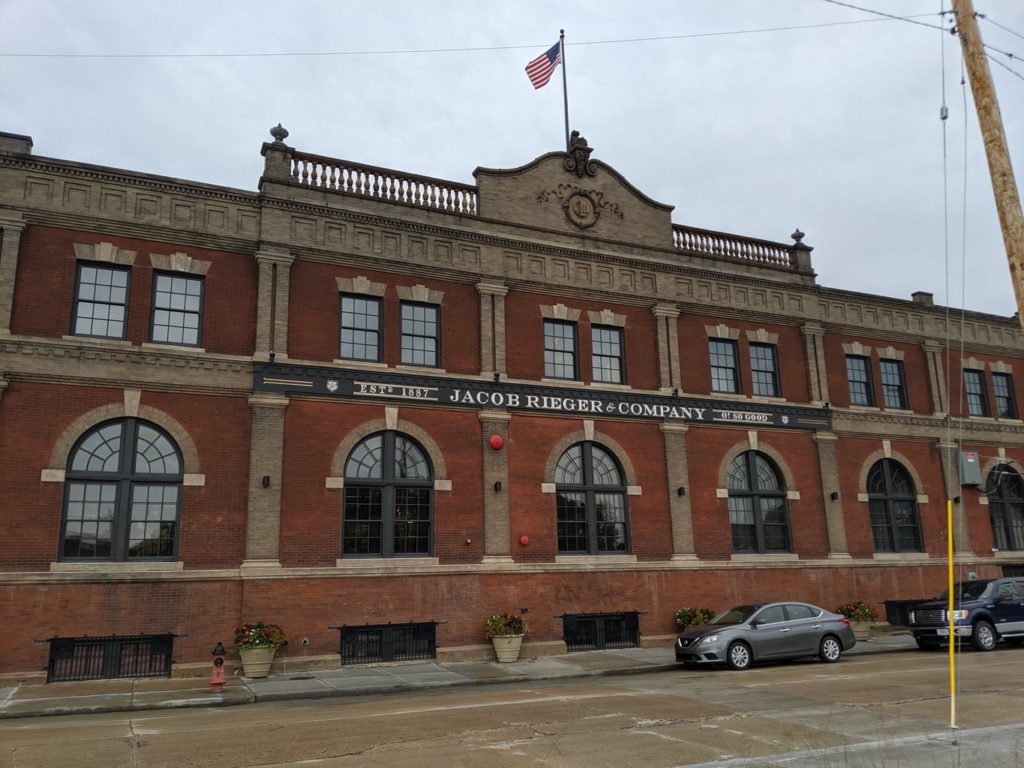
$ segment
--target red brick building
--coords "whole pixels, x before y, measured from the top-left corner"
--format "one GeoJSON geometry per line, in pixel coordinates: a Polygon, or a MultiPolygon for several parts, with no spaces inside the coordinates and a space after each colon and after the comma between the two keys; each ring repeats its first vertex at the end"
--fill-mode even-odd
{"type": "Polygon", "coordinates": [[[947,330],[946,313],[923,292],[906,301],[819,286],[801,232],[784,244],[672,224],[672,207],[649,199],[579,142],[512,170],[477,169],[471,186],[299,152],[275,128],[256,193],[37,156],[28,137],[0,133],[0,610],[8,636],[0,674],[41,673],[60,637],[173,635],[173,660],[181,671],[207,664],[211,648],[243,621],[276,621],[290,638],[277,664],[337,664],[344,636],[366,645],[380,626],[403,625],[431,655],[486,656],[483,622],[493,612],[528,611],[527,655],[562,651],[595,614],[609,613],[602,641],[663,643],[674,633],[673,612],[686,604],[715,608],[770,597],[797,597],[824,605],[929,596],[943,588],[946,565],[946,498],[954,498],[957,567],[988,576],[1024,566],[1023,426],[1018,409],[1023,340],[1016,319],[974,313],[947,330]]]}

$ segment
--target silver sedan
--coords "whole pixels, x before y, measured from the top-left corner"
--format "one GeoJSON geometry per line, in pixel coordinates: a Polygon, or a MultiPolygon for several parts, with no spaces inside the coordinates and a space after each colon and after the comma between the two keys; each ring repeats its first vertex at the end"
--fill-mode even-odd
{"type": "Polygon", "coordinates": [[[726,663],[734,670],[745,670],[755,661],[788,659],[814,655],[827,663],[837,662],[843,653],[856,645],[853,631],[847,618],[813,605],[799,602],[773,602],[737,606],[720,614],[707,624],[688,628],[678,636],[675,647],[675,660],[685,665],[726,663]]]}

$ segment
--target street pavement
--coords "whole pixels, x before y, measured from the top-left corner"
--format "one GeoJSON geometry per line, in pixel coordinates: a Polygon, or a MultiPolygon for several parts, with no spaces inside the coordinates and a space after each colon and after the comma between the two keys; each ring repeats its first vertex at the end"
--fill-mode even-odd
{"type": "MultiPolygon", "coordinates": [[[[449,686],[523,682],[578,677],[648,673],[675,668],[673,648],[630,648],[616,650],[584,652],[501,663],[495,661],[391,663],[279,674],[260,679],[231,678],[220,693],[211,692],[207,678],[163,678],[119,679],[43,684],[24,684],[0,688],[0,719],[52,715],[238,705],[260,702],[406,692],[449,686]]],[[[846,655],[901,652],[917,649],[909,634],[890,634],[859,641],[846,655]]]]}

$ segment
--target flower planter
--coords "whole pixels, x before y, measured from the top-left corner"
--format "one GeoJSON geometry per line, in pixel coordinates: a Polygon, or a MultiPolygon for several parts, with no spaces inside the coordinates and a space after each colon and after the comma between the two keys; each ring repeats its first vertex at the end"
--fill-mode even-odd
{"type": "Polygon", "coordinates": [[[871,633],[871,622],[861,621],[852,621],[851,624],[856,641],[861,641],[868,640],[871,633]]]}
{"type": "Polygon", "coordinates": [[[517,661],[519,657],[523,638],[522,634],[512,635],[496,636],[492,637],[492,642],[498,661],[507,663],[517,661]]]}
{"type": "Polygon", "coordinates": [[[262,678],[267,676],[277,649],[269,646],[249,649],[239,649],[243,670],[243,676],[250,678],[262,678]]]}

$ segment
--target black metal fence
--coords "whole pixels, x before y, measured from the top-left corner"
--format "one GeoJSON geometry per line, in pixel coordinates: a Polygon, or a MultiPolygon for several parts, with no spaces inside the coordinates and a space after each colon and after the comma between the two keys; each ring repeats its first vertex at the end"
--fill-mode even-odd
{"type": "Polygon", "coordinates": [[[417,623],[377,625],[349,626],[338,627],[341,633],[341,660],[343,665],[398,661],[436,659],[436,622],[417,623]]]}
{"type": "Polygon", "coordinates": [[[639,612],[571,614],[563,614],[563,636],[568,652],[599,650],[634,647],[639,647],[639,612]]]}
{"type": "Polygon", "coordinates": [[[117,678],[169,677],[171,673],[174,634],[152,635],[58,638],[51,638],[46,682],[57,682],[117,678]]]}

